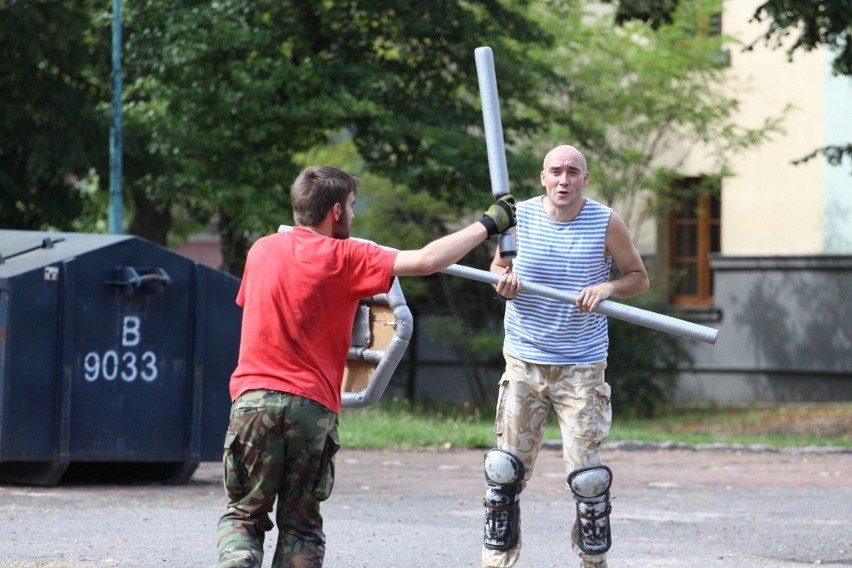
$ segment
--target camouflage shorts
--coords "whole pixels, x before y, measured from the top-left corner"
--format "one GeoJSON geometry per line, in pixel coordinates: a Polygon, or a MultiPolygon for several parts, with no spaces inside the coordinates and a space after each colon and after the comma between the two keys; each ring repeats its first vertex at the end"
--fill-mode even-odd
{"type": "Polygon", "coordinates": [[[498,447],[513,454],[525,463],[525,481],[530,479],[542,440],[549,410],[553,407],[561,432],[566,474],[580,467],[600,464],[598,449],[608,436],[611,424],[610,386],[605,381],[606,362],[580,365],[544,365],[527,363],[506,356],[506,371],[501,378],[494,430],[498,438],[498,447]]]}
{"type": "Polygon", "coordinates": [[[334,481],[334,456],[339,448],[338,416],[324,406],[309,399],[281,392],[257,390],[246,392],[233,403],[224,449],[224,482],[229,507],[220,520],[217,531],[219,555],[218,567],[243,568],[261,566],[265,531],[271,530],[273,526],[269,517],[277,499],[276,524],[279,532],[272,567],[316,568],[322,565],[325,547],[325,537],[319,503],[330,496],[334,481]]]}

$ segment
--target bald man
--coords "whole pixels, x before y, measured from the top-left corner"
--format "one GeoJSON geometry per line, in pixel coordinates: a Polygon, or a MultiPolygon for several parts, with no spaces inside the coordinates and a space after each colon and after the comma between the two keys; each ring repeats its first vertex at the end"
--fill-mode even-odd
{"type": "Polygon", "coordinates": [[[610,388],[604,377],[608,352],[607,318],[592,311],[606,298],[624,298],[640,294],[650,287],[646,269],[622,218],[610,208],[583,195],[591,178],[584,155],[574,146],[559,145],[546,154],[539,178],[545,193],[517,204],[517,257],[504,259],[497,250],[490,271],[501,275],[495,291],[506,300],[504,352],[507,367],[500,381],[495,427],[498,447],[485,453],[486,486],[482,568],[506,568],[516,565],[521,549],[520,494],[530,478],[541,443],[549,409],[553,406],[562,432],[564,465],[577,510],[571,533],[572,548],[584,568],[606,568],[606,552],[612,544],[609,526],[609,490],[613,472],[603,464],[598,449],[609,434],[611,421],[610,388]],[[530,294],[519,296],[525,282],[567,291],[577,296],[576,305],[530,294]],[[619,272],[612,278],[612,264],[619,272]]]}

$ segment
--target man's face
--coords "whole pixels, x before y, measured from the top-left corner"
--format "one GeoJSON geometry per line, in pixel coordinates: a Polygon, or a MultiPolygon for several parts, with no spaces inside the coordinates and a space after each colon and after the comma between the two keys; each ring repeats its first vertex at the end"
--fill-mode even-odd
{"type": "Polygon", "coordinates": [[[336,219],[332,227],[332,238],[345,239],[350,238],[350,233],[351,223],[354,217],[354,208],[355,198],[354,193],[350,193],[347,198],[345,206],[341,207],[339,216],[336,219]]]}
{"type": "Polygon", "coordinates": [[[584,165],[582,157],[575,149],[569,147],[553,149],[545,159],[544,166],[540,176],[542,185],[545,189],[547,196],[556,208],[569,208],[578,204],[582,199],[582,190],[588,183],[590,176],[584,165]]]}

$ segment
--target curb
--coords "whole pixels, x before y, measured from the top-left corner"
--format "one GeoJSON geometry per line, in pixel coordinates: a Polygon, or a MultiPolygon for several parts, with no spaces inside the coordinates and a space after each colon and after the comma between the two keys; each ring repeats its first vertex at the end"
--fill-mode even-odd
{"type": "MultiPolygon", "coordinates": [[[[632,451],[698,451],[776,453],[796,455],[803,454],[852,454],[852,447],[834,446],[814,446],[784,447],[765,444],[708,443],[704,444],[692,444],[679,442],[616,441],[618,442],[605,442],[600,449],[604,451],[609,450],[632,451]]],[[[558,440],[545,440],[542,444],[543,449],[562,450],[562,442],[558,440]]]]}

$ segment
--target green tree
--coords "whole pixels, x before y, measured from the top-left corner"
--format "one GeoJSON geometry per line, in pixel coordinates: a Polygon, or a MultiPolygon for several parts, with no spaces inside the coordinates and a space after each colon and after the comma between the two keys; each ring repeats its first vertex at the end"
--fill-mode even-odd
{"type": "Polygon", "coordinates": [[[852,17],[852,5],[846,0],[769,0],[758,7],[753,16],[754,20],[760,22],[768,20],[769,26],[763,37],[767,41],[774,42],[775,47],[780,47],[784,39],[793,34],[798,34],[794,42],[786,49],[791,58],[798,49],[809,51],[822,46],[828,46],[834,54],[833,71],[839,75],[852,75],[852,17]]]}
{"type": "MultiPolygon", "coordinates": [[[[481,211],[491,197],[473,51],[482,44],[494,47],[501,77],[501,102],[508,108],[528,108],[548,71],[524,56],[529,44],[546,44],[547,38],[524,13],[529,2],[409,2],[405,1],[335,2],[260,0],[252,3],[230,0],[210,4],[184,1],[174,3],[140,2],[127,7],[128,122],[149,133],[148,150],[163,162],[161,173],[146,178],[145,198],[161,207],[181,206],[197,221],[213,219],[223,242],[224,269],[240,275],[247,247],[254,237],[290,221],[288,186],[310,150],[338,138],[349,139],[370,175],[387,181],[378,185],[367,179],[358,201],[371,203],[373,233],[355,233],[394,247],[417,247],[448,230],[449,226],[471,209],[481,211]]],[[[494,294],[486,286],[439,275],[421,282],[407,278],[403,284],[411,306],[422,313],[448,313],[474,332],[496,321],[479,313],[494,294]]],[[[526,135],[539,126],[524,113],[514,113],[503,122],[507,137],[526,135]]],[[[457,350],[473,374],[479,355],[470,344],[461,343],[457,350]]],[[[487,266],[489,253],[483,247],[474,263],[487,266]]],[[[348,158],[332,165],[352,165],[348,158]]]]}
{"type": "MultiPolygon", "coordinates": [[[[491,43],[501,50],[513,77],[504,94],[508,100],[521,100],[537,75],[534,67],[524,66],[522,43],[545,40],[523,14],[527,2],[455,2],[414,3],[405,1],[339,2],[259,0],[224,0],[215,4],[184,0],[165,4],[151,0],[127,5],[128,122],[148,132],[147,149],[161,160],[164,168],[147,179],[146,198],[162,208],[179,204],[196,220],[214,219],[223,241],[225,268],[238,275],[251,237],[288,220],[288,186],[299,169],[293,156],[325,142],[331,133],[348,130],[369,170],[417,192],[425,192],[445,204],[449,214],[482,202],[488,179],[484,145],[477,131],[481,122],[474,104],[477,91],[472,50],[481,43],[491,43]]],[[[518,120],[507,127],[521,129],[533,126],[518,120]]],[[[442,231],[443,227],[429,227],[426,236],[442,231]]]]}
{"type": "MultiPolygon", "coordinates": [[[[445,232],[466,215],[476,215],[491,197],[473,50],[483,44],[494,49],[512,192],[522,197],[537,192],[541,156],[554,141],[573,140],[585,150],[594,166],[596,186],[611,200],[653,194],[662,187],[651,164],[669,140],[705,142],[721,156],[739,145],[758,142],[765,131],[741,131],[726,121],[732,101],[717,96],[718,44],[703,42],[686,7],[658,26],[631,22],[617,28],[612,22],[582,17],[577,2],[555,0],[465,2],[445,0],[423,3],[387,0],[329,2],[264,0],[179,1],[168,3],[144,0],[125,4],[125,175],[133,217],[131,231],[164,243],[176,212],[198,223],[214,222],[223,239],[226,268],[239,275],[247,247],[254,237],[290,221],[288,184],[317,148],[336,140],[343,153],[321,156],[366,178],[359,202],[371,206],[355,225],[363,236],[395,247],[415,247],[445,232]]],[[[92,1],[15,5],[3,23],[4,53],[26,53],[25,64],[4,63],[2,173],[17,184],[11,204],[15,211],[26,210],[32,202],[54,203],[41,188],[73,171],[88,181],[77,189],[55,186],[69,199],[54,217],[34,209],[29,222],[55,226],[69,223],[106,170],[109,17],[92,1]],[[74,18],[67,38],[58,23],[66,13],[74,18]],[[27,138],[32,126],[49,133],[39,142],[27,138]],[[61,152],[40,150],[56,140],[64,140],[61,152]],[[88,152],[69,165],[75,144],[88,152]],[[34,76],[55,91],[40,94],[34,76]],[[67,93],[66,98],[52,101],[48,95],[67,93]],[[75,107],[59,111],[69,99],[75,107]],[[32,69],[29,77],[15,69],[32,69]]],[[[485,369],[499,357],[502,308],[489,286],[442,275],[404,281],[407,297],[421,314],[437,315],[434,326],[453,343],[483,397],[494,379],[485,369]]],[[[462,262],[487,268],[492,248],[480,247],[462,262]]]]}
{"type": "Polygon", "coordinates": [[[662,25],[672,23],[674,13],[678,6],[680,0],[603,0],[604,3],[616,5],[614,20],[616,24],[621,25],[633,20],[637,20],[648,23],[655,30],[662,25]]]}
{"type": "Polygon", "coordinates": [[[108,30],[103,27],[99,3],[89,0],[59,0],[55,2],[4,2],[0,3],[0,98],[0,226],[29,230],[53,228],[70,230],[75,222],[91,227],[95,220],[81,221],[91,190],[91,171],[103,170],[107,161],[108,121],[100,105],[109,95],[103,90],[108,77],[110,47],[108,30]]]}

